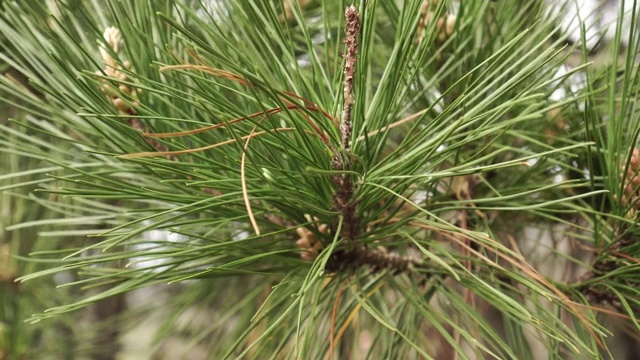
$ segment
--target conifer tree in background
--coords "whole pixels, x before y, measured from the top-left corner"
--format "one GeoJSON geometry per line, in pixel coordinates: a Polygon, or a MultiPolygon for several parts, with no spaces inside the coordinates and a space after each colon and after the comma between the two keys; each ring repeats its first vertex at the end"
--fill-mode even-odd
{"type": "MultiPolygon", "coordinates": [[[[30,167],[10,167],[0,178],[4,190],[26,189],[21,198],[47,210],[40,218],[24,218],[6,230],[41,229],[40,239],[14,253],[19,255],[18,287],[36,281],[59,295],[52,278],[72,296],[38,308],[29,320],[45,334],[47,325],[94,307],[96,322],[93,339],[69,341],[66,354],[113,358],[130,340],[124,335],[133,323],[155,319],[155,350],[160,358],[177,349],[191,358],[308,359],[586,358],[617,357],[610,339],[639,334],[640,284],[637,217],[640,181],[640,36],[636,1],[627,1],[597,61],[591,60],[586,28],[576,45],[569,45],[558,14],[542,1],[279,1],[62,1],[3,1],[0,29],[4,36],[2,59],[9,69],[0,80],[2,98],[26,114],[0,127],[0,143],[6,156],[30,167]]],[[[21,350],[6,339],[0,347],[9,356],[26,355],[38,346],[21,350]]]]}

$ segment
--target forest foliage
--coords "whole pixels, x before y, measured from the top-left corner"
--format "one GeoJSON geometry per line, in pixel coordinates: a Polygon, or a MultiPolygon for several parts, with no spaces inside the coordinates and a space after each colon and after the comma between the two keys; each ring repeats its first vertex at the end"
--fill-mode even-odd
{"type": "MultiPolygon", "coordinates": [[[[560,23],[561,12],[540,1],[245,1],[67,1],[37,2],[3,1],[0,29],[4,37],[0,57],[8,69],[0,79],[0,97],[24,114],[0,125],[0,148],[13,165],[0,178],[0,189],[45,211],[41,217],[16,218],[6,231],[38,229],[40,237],[13,257],[17,287],[55,277],[74,292],[72,298],[48,301],[27,320],[40,326],[96,303],[144,288],[166,293],[166,323],[159,331],[159,339],[177,331],[181,314],[191,308],[208,319],[187,326],[190,345],[204,346],[211,358],[437,358],[533,359],[543,353],[550,358],[595,357],[610,353],[611,318],[629,333],[638,335],[640,292],[638,228],[640,153],[640,48],[637,3],[624,8],[595,59],[585,37],[571,45],[560,23]]],[[[53,282],[41,282],[55,293],[53,282]]]]}

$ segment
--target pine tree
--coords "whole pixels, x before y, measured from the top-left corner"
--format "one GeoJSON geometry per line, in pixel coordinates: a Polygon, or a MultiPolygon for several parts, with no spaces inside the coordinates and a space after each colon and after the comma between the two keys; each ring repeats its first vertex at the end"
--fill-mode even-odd
{"type": "MultiPolygon", "coordinates": [[[[640,289],[638,227],[640,157],[640,34],[636,1],[621,11],[613,39],[598,52],[606,55],[592,62],[585,31],[580,42],[568,44],[559,13],[539,1],[304,1],[90,1],[45,1],[4,1],[0,26],[5,38],[0,56],[11,70],[0,78],[0,97],[26,114],[0,127],[0,144],[8,159],[24,159],[26,167],[7,167],[2,190],[27,189],[20,197],[46,209],[41,218],[24,218],[7,229],[41,229],[40,238],[22,252],[16,286],[37,282],[55,294],[53,275],[70,290],[28,319],[44,331],[58,319],[69,319],[93,305],[92,320],[99,326],[83,337],[108,345],[97,348],[81,340],[66,342],[68,357],[83,353],[112,359],[123,332],[136,321],[152,318],[164,322],[155,335],[161,357],[171,336],[186,339],[185,353],[199,349],[209,358],[288,359],[508,359],[612,357],[611,334],[639,334],[640,289]]],[[[84,325],[68,323],[79,340],[84,325]]],[[[8,345],[15,356],[30,352],[8,345]]]]}

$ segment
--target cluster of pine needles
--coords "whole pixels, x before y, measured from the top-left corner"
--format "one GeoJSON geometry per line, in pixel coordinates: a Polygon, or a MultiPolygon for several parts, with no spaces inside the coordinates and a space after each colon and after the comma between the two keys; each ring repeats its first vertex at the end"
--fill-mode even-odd
{"type": "MultiPolygon", "coordinates": [[[[211,321],[191,325],[189,346],[205,347],[212,358],[463,358],[528,359],[542,348],[550,358],[610,356],[610,336],[621,330],[605,326],[603,319],[614,319],[626,333],[639,334],[640,288],[637,213],[640,202],[640,105],[640,33],[637,13],[622,12],[614,41],[600,50],[610,57],[594,61],[584,42],[569,46],[559,18],[540,1],[311,1],[96,1],[4,2],[2,6],[3,60],[10,69],[0,80],[1,98],[25,113],[0,129],[0,144],[10,156],[40,160],[34,168],[2,175],[3,190],[27,189],[29,201],[54,211],[52,217],[13,224],[8,230],[39,226],[47,246],[19,260],[37,264],[39,269],[9,277],[27,283],[55,274],[67,276],[63,286],[80,290],[76,298],[31,316],[31,322],[45,321],[136,291],[152,291],[165,299],[166,329],[178,329],[181,310],[194,309],[211,321]],[[560,101],[553,95],[561,89],[567,94],[560,101]],[[575,78],[585,79],[576,91],[575,78]]],[[[118,303],[119,327],[125,322],[123,303],[118,303]]]]}

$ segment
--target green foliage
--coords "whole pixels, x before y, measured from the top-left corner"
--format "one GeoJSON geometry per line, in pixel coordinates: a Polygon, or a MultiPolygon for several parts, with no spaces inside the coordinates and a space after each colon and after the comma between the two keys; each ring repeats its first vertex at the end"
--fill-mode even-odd
{"type": "Polygon", "coordinates": [[[344,51],[345,1],[223,1],[210,6],[190,1],[113,1],[4,2],[0,30],[8,39],[0,58],[29,81],[26,85],[7,75],[0,79],[2,97],[30,115],[0,128],[0,144],[7,154],[37,161],[31,169],[2,176],[7,188],[38,185],[32,199],[60,216],[23,220],[7,230],[47,225],[56,245],[31,254],[31,260],[56,264],[44,270],[25,268],[19,280],[29,282],[57,273],[73,273],[75,280],[65,286],[86,290],[85,295],[32,316],[33,323],[66,314],[107,298],[147,287],[179,287],[166,303],[167,321],[159,336],[174,333],[181,309],[195,308],[212,321],[191,328],[191,343],[207,347],[210,358],[440,358],[453,351],[461,358],[533,358],[532,343],[543,343],[552,359],[608,353],[604,339],[611,333],[595,315],[608,312],[637,327],[638,292],[635,189],[628,189],[639,169],[633,156],[640,128],[639,32],[632,29],[628,47],[621,46],[622,27],[618,26],[607,64],[590,65],[586,49],[568,48],[555,19],[536,1],[461,1],[455,17],[446,1],[424,8],[424,1],[357,1],[360,25],[353,89],[352,132],[345,147],[342,113],[347,99],[344,51]],[[556,230],[571,243],[571,252],[532,246],[526,232],[536,227],[556,230]],[[578,280],[549,273],[533,260],[540,251],[582,269],[578,280]],[[586,74],[585,88],[558,101],[549,96],[558,88],[569,88],[575,74],[586,74]],[[573,52],[582,64],[562,76],[558,71],[573,52]]]}

